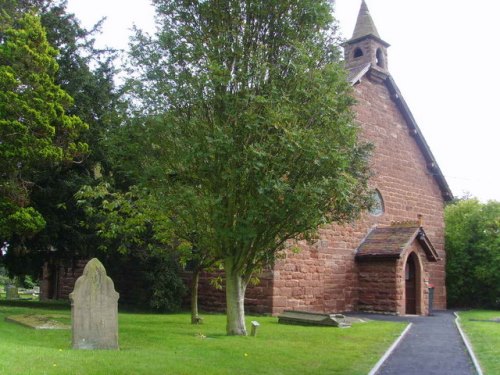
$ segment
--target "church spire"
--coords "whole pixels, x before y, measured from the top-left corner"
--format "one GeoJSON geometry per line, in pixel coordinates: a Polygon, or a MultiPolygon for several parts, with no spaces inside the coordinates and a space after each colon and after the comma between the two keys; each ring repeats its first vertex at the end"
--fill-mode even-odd
{"type": "Polygon", "coordinates": [[[363,0],[362,2],[353,34],[352,39],[357,39],[371,35],[372,35],[380,39],[380,37],[377,30],[365,1],[363,0]]]}
{"type": "Polygon", "coordinates": [[[347,68],[351,68],[369,65],[372,67],[382,71],[387,72],[387,48],[390,45],[380,38],[378,31],[371,16],[365,0],[362,0],[355,27],[352,38],[347,41],[344,45],[345,50],[346,64],[347,68]]]}

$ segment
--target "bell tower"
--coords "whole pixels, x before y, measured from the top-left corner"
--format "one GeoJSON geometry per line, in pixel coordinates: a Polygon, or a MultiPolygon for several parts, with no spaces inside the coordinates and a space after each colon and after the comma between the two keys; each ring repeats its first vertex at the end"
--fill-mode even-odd
{"type": "Polygon", "coordinates": [[[352,37],[344,45],[346,68],[351,69],[371,64],[371,67],[384,73],[388,73],[387,54],[387,48],[391,45],[381,39],[369,11],[365,1],[362,1],[355,28],[352,37]]]}

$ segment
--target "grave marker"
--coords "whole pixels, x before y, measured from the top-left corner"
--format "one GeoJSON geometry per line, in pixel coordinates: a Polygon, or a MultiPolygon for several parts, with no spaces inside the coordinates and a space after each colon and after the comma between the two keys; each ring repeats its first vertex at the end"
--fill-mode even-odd
{"type": "Polygon", "coordinates": [[[9,300],[15,300],[20,298],[19,296],[18,289],[16,286],[12,285],[7,285],[5,288],[6,295],[6,299],[9,300]]]}
{"type": "Polygon", "coordinates": [[[102,264],[98,259],[94,258],[87,263],[82,276],[77,279],[74,290],[69,296],[71,301],[72,327],[72,345],[73,349],[118,349],[118,302],[119,294],[115,291],[113,281],[106,274],[106,270],[102,264]]]}

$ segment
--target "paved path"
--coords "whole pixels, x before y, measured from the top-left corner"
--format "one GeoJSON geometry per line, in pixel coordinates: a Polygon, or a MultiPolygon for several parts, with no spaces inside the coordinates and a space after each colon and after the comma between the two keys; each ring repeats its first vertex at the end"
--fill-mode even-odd
{"type": "Polygon", "coordinates": [[[376,375],[475,375],[476,371],[469,356],[465,346],[454,322],[455,317],[451,311],[436,312],[431,316],[427,317],[413,316],[396,317],[392,316],[372,316],[366,315],[367,318],[394,321],[405,321],[414,323],[406,335],[378,371],[376,375]]]}

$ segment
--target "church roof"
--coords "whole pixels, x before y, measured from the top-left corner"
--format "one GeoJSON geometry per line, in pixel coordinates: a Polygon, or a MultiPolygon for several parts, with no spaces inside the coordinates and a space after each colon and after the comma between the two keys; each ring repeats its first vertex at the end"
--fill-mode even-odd
{"type": "Polygon", "coordinates": [[[426,254],[429,261],[437,261],[439,256],[426,235],[422,227],[415,225],[395,225],[388,227],[378,227],[371,231],[358,248],[356,254],[356,259],[383,259],[400,258],[405,251],[416,239],[426,254]]]}

